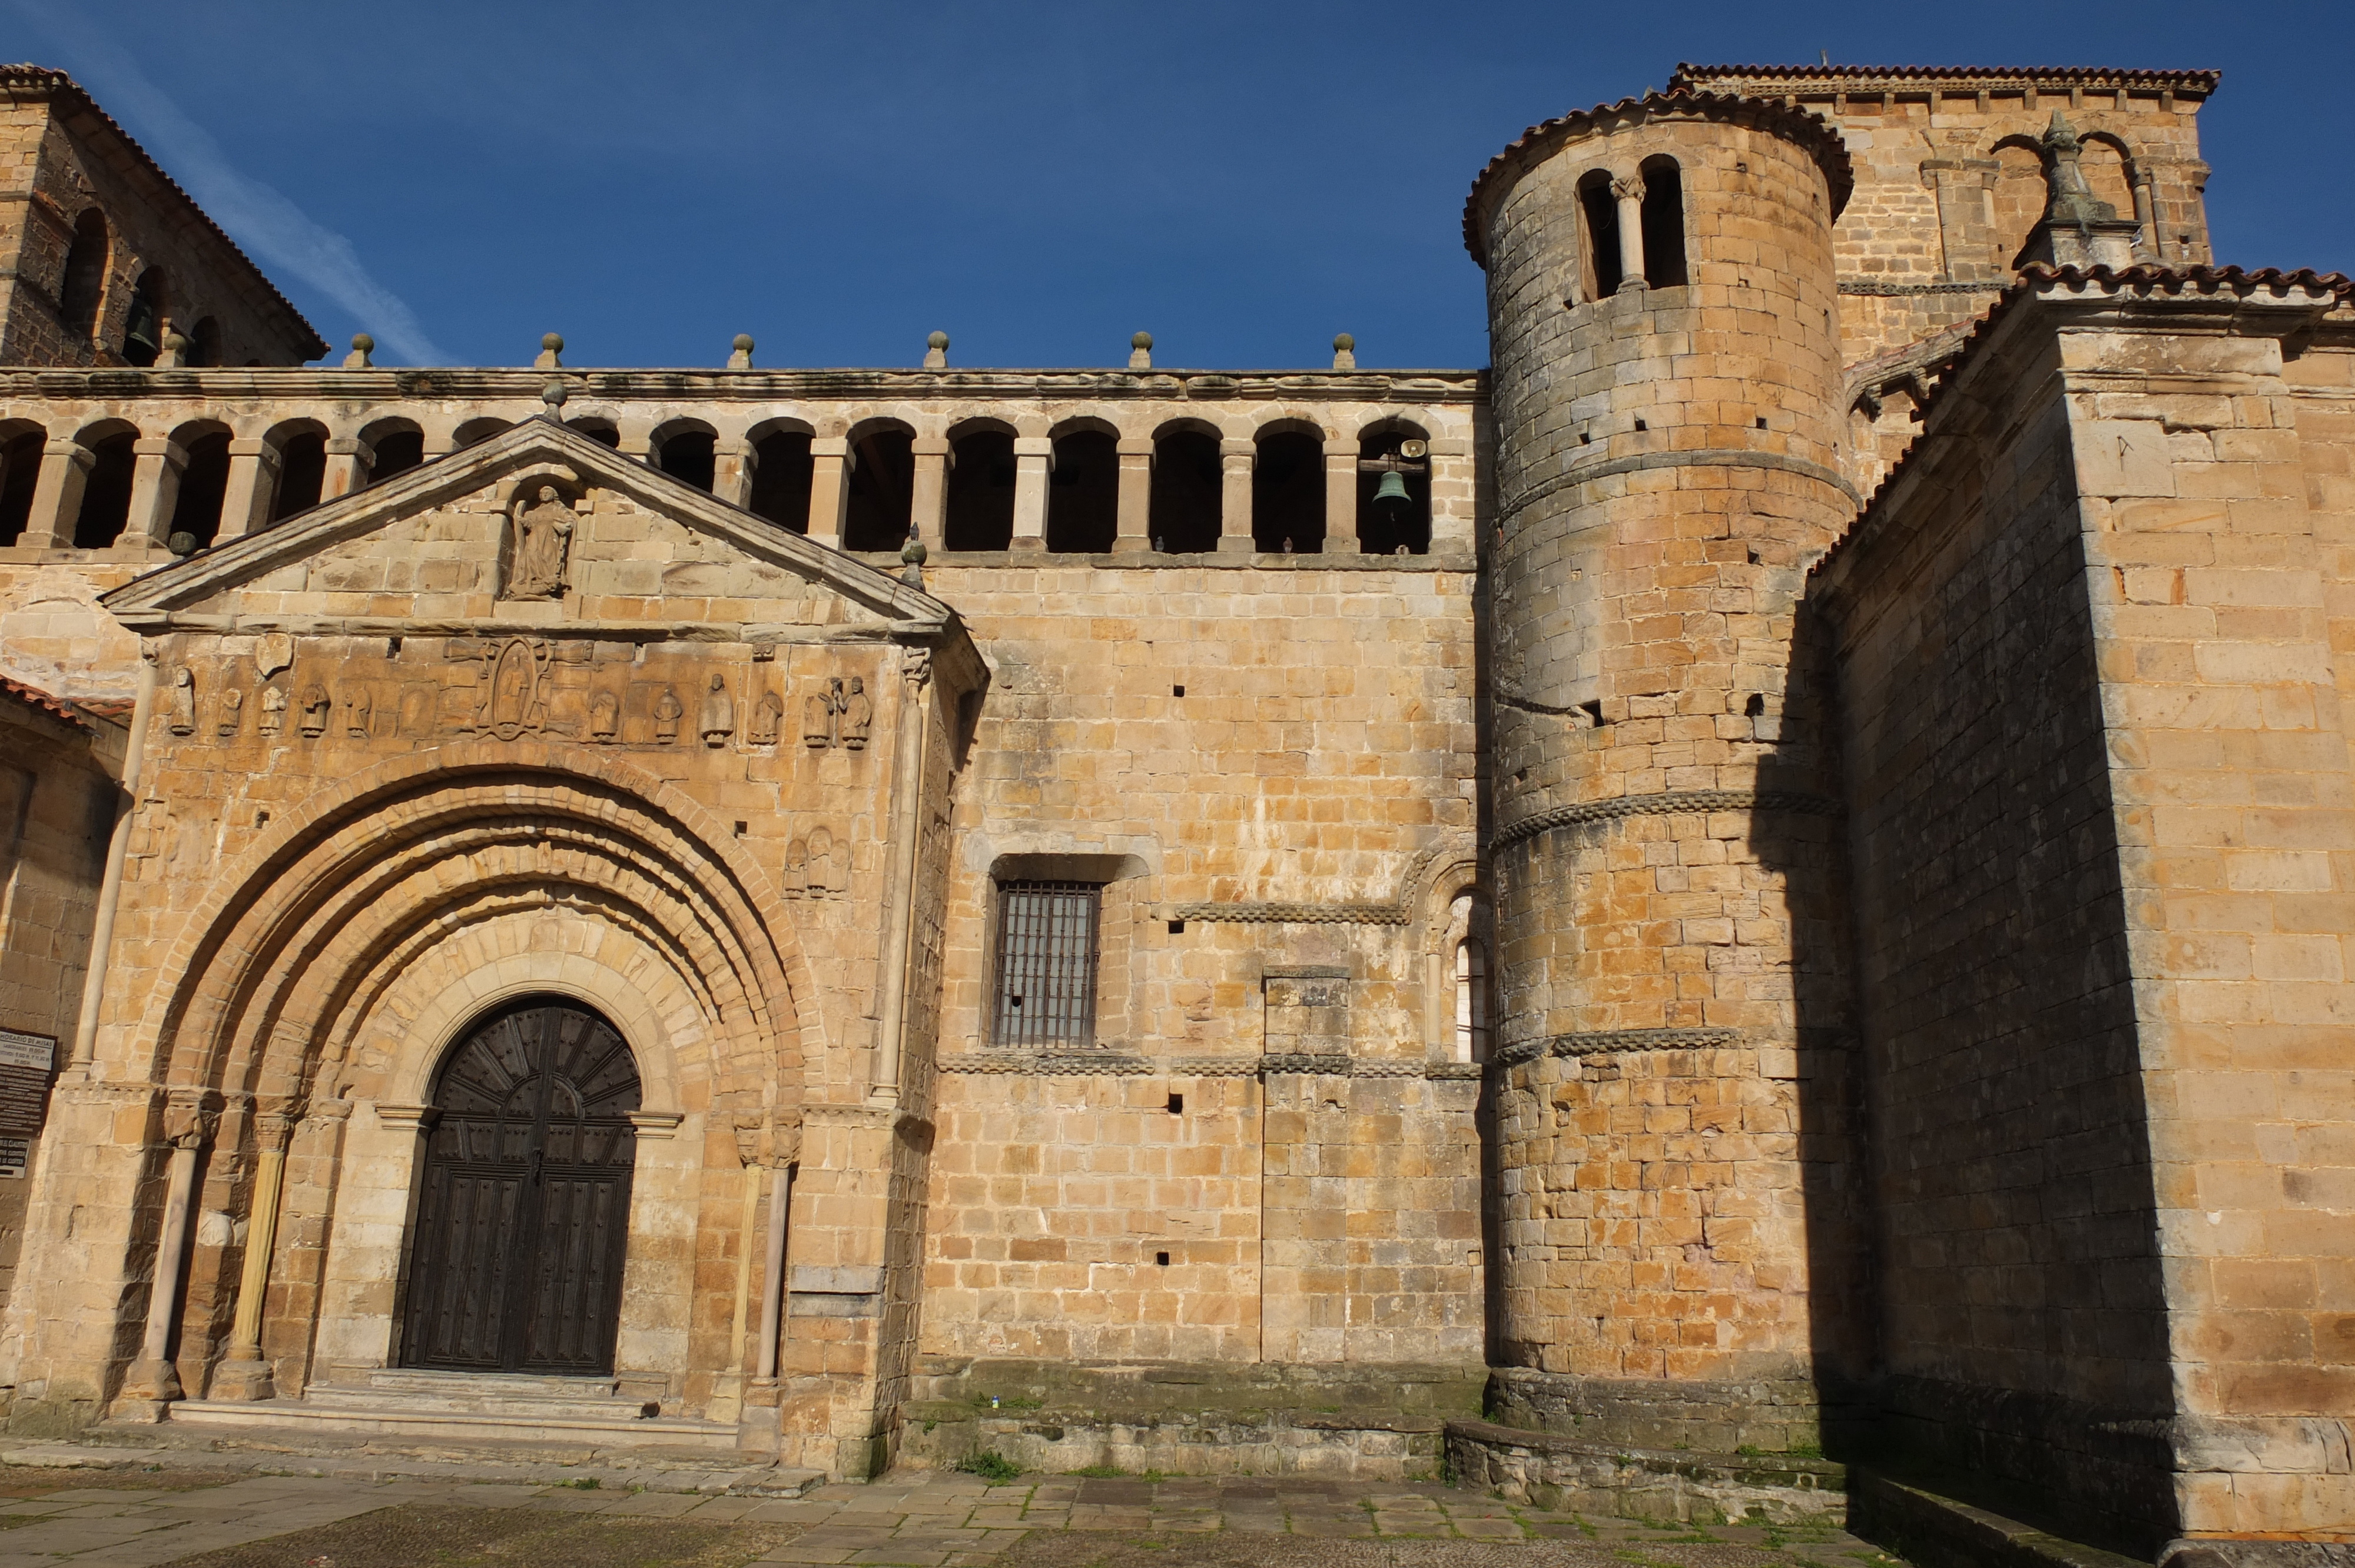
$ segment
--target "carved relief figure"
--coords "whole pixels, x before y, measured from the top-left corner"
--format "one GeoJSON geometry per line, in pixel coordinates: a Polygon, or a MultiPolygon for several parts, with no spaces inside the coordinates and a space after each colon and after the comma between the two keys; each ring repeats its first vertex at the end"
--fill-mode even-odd
{"type": "Polygon", "coordinates": [[[238,734],[241,726],[243,694],[240,689],[231,687],[222,691],[216,717],[216,732],[218,736],[229,737],[238,734]]]}
{"type": "Polygon", "coordinates": [[[698,731],[708,747],[717,748],[724,746],[735,728],[732,699],[727,688],[724,675],[716,672],[709,676],[709,688],[702,703],[698,731]]]}
{"type": "Polygon", "coordinates": [[[280,734],[283,725],[288,698],[282,686],[272,684],[264,687],[261,694],[261,711],[258,726],[261,733],[269,736],[280,734]]]}
{"type": "Polygon", "coordinates": [[[573,529],[572,513],[553,485],[539,485],[536,498],[527,503],[519,497],[513,511],[513,549],[512,565],[505,598],[547,598],[562,594],[567,585],[570,545],[573,529]]]}
{"type": "Polygon", "coordinates": [[[512,639],[499,650],[489,669],[484,707],[476,725],[505,740],[513,740],[527,730],[537,731],[544,727],[544,702],[541,692],[541,667],[547,650],[525,639],[512,639]]]}
{"type": "Polygon", "coordinates": [[[866,747],[873,716],[872,703],[865,694],[863,679],[851,676],[844,697],[840,726],[841,743],[847,749],[860,750],[866,747]]]}
{"type": "Polygon", "coordinates": [[[655,738],[658,743],[668,744],[677,738],[679,722],[684,711],[683,707],[672,688],[666,685],[655,707],[655,738]]]}
{"type": "Polygon", "coordinates": [[[301,703],[302,710],[301,731],[307,737],[315,738],[323,735],[327,724],[331,701],[329,694],[323,686],[314,683],[304,690],[301,703]]]}
{"type": "Polygon", "coordinates": [[[805,839],[795,839],[787,846],[783,889],[788,897],[835,898],[845,895],[848,884],[848,843],[837,842],[826,827],[813,829],[805,839]]]}
{"type": "Polygon", "coordinates": [[[192,670],[183,667],[175,671],[167,700],[167,726],[172,734],[183,736],[193,734],[196,726],[195,706],[195,687],[192,670]]]}
{"type": "Polygon", "coordinates": [[[831,695],[824,691],[811,693],[805,700],[804,736],[806,745],[814,749],[825,749],[835,744],[837,714],[831,695]]]}
{"type": "Polygon", "coordinates": [[[755,709],[747,738],[754,745],[767,746],[775,744],[779,737],[783,714],[783,705],[775,692],[768,691],[762,694],[755,709]]]}
{"type": "Polygon", "coordinates": [[[364,685],[354,689],[346,700],[346,730],[348,735],[355,737],[367,737],[370,732],[373,705],[371,691],[364,685]]]}
{"type": "Polygon", "coordinates": [[[619,702],[614,694],[606,690],[598,690],[592,694],[591,700],[591,737],[594,742],[610,743],[615,739],[618,727],[619,702]]]}
{"type": "Polygon", "coordinates": [[[783,890],[784,896],[797,898],[804,896],[806,889],[806,845],[802,839],[794,839],[788,845],[783,865],[783,890]]]}

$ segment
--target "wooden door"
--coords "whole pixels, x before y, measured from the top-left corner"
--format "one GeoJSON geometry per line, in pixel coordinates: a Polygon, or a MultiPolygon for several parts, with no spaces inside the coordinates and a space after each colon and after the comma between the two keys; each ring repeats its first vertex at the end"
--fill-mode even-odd
{"type": "Polygon", "coordinates": [[[626,1238],[639,1079],[628,1045],[603,1017],[569,1001],[539,997],[503,1010],[474,1028],[450,1054],[438,1077],[410,1266],[402,1359],[405,1365],[447,1370],[590,1374],[612,1372],[626,1238]]]}

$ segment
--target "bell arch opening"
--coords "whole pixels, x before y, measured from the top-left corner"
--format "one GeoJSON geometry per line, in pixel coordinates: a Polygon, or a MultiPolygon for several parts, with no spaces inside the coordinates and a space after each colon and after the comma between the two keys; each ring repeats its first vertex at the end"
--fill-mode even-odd
{"type": "Polygon", "coordinates": [[[505,1003],[463,1031],[436,1073],[406,1275],[400,1358],[403,1366],[441,1371],[602,1375],[613,1371],[636,1142],[632,1113],[641,1107],[640,1069],[625,1038],[603,1015],[565,996],[536,995],[505,1003]]]}

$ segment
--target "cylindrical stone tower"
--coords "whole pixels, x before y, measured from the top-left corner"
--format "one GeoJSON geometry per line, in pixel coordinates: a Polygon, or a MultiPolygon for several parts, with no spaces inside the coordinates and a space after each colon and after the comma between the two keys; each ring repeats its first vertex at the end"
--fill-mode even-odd
{"type": "Polygon", "coordinates": [[[1836,463],[1841,387],[1832,224],[1851,184],[1845,149],[1815,116],[1765,101],[1682,93],[1628,101],[1537,126],[1483,171],[1466,205],[1466,243],[1488,271],[1498,530],[1493,542],[1492,822],[1501,993],[1497,1122],[1502,1175],[1499,1366],[1491,1393],[1502,1419],[1637,1446],[1805,1450],[1859,1359],[1863,1234],[1856,1224],[1840,912],[1837,904],[1838,790],[1813,705],[1825,697],[1794,652],[1794,613],[1806,571],[1858,510],[1836,463]]]}

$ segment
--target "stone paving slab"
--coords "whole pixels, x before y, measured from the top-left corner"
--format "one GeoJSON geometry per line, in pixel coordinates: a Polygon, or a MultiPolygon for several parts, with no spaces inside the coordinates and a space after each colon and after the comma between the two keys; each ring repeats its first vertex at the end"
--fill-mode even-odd
{"type": "Polygon", "coordinates": [[[861,1568],[1902,1568],[1894,1559],[1839,1530],[1661,1524],[1553,1513],[1433,1485],[1256,1478],[1027,1478],[999,1486],[964,1476],[896,1477],[872,1487],[828,1485],[793,1499],[557,1485],[197,1475],[158,1467],[87,1475],[0,1468],[0,1568],[299,1568],[325,1558],[339,1568],[397,1568],[453,1554],[464,1561],[497,1542],[496,1557],[519,1568],[592,1568],[603,1559],[637,1563],[857,1565],[861,1568]]]}

